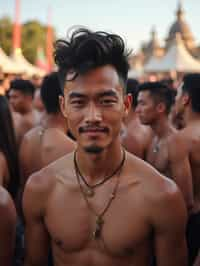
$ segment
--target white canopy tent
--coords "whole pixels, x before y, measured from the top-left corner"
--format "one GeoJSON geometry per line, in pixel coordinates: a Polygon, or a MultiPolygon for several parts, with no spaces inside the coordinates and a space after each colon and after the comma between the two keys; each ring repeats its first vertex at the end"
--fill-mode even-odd
{"type": "Polygon", "coordinates": [[[3,72],[6,73],[10,73],[17,74],[22,73],[22,69],[20,69],[20,67],[8,56],[6,54],[0,46],[0,67],[1,67],[3,72]]]}
{"type": "Polygon", "coordinates": [[[159,72],[160,69],[159,68],[160,61],[161,59],[152,55],[148,60],[144,66],[144,72],[148,73],[149,72],[159,72]]]}
{"type": "Polygon", "coordinates": [[[45,71],[33,65],[26,60],[23,55],[21,51],[21,49],[16,49],[12,55],[11,57],[13,60],[19,67],[22,71],[23,72],[30,76],[35,74],[40,76],[44,76],[45,75],[45,71]]]}
{"type": "Polygon", "coordinates": [[[157,72],[171,72],[173,71],[186,73],[195,72],[200,72],[200,62],[191,55],[186,48],[181,38],[180,34],[177,34],[175,39],[174,40],[171,44],[168,50],[164,56],[159,62],[159,64],[155,66],[158,68],[157,72]]]}

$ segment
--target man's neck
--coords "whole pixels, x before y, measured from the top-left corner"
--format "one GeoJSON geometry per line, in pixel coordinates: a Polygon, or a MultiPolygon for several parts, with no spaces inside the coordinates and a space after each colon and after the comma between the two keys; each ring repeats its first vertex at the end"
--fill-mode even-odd
{"type": "Polygon", "coordinates": [[[27,106],[27,107],[22,110],[21,110],[20,114],[23,115],[28,115],[33,112],[33,107],[31,106],[27,106]]]}
{"type": "Polygon", "coordinates": [[[57,128],[64,132],[66,135],[67,129],[67,123],[64,117],[59,113],[55,114],[46,114],[43,125],[46,128],[57,128]]]}
{"type": "Polygon", "coordinates": [[[126,125],[128,126],[129,123],[138,118],[137,114],[135,113],[133,109],[131,109],[127,118],[125,122],[126,125]]]}
{"type": "Polygon", "coordinates": [[[123,150],[120,142],[119,141],[119,145],[115,147],[111,148],[111,147],[105,150],[98,154],[94,154],[85,152],[83,149],[79,148],[77,150],[76,158],[79,169],[82,174],[87,180],[90,183],[95,183],[99,181],[112,174],[115,170],[120,164],[122,160],[123,156],[123,150]]]}
{"type": "Polygon", "coordinates": [[[153,131],[158,138],[162,138],[168,135],[173,129],[173,128],[169,121],[167,116],[165,117],[163,117],[156,121],[151,127],[153,131]]]}

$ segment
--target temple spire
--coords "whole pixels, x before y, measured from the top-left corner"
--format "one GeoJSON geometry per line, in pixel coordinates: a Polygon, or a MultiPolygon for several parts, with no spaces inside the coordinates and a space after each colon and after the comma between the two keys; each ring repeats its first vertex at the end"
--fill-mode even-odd
{"type": "Polygon", "coordinates": [[[178,6],[176,14],[177,14],[177,18],[179,21],[183,19],[184,14],[183,5],[183,1],[181,0],[178,1],[178,6]]]}

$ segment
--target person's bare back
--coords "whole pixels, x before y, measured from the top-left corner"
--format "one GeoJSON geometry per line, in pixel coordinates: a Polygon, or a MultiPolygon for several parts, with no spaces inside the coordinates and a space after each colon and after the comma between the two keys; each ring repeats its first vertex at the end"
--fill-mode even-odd
{"type": "Polygon", "coordinates": [[[192,173],[193,182],[194,202],[193,212],[195,213],[200,211],[200,189],[199,191],[200,183],[200,155],[200,132],[199,121],[197,121],[197,122],[188,126],[180,131],[180,134],[184,139],[187,146],[190,162],[192,173]]]}
{"type": "Polygon", "coordinates": [[[43,128],[42,125],[34,128],[25,135],[22,142],[20,149],[20,162],[23,175],[23,183],[25,183],[27,178],[34,172],[38,171],[43,167],[70,152],[74,149],[75,145],[73,141],[68,138],[61,129],[55,127],[51,128],[43,128]]]}
{"type": "MultiPolygon", "coordinates": [[[[96,217],[89,209],[83,196],[80,192],[80,188],[75,175],[73,161],[73,153],[60,159],[34,175],[28,181],[24,197],[24,212],[27,223],[27,254],[28,260],[25,265],[31,265],[32,261],[41,261],[37,265],[46,265],[48,246],[51,242],[55,266],[83,265],[131,265],[144,266],[149,265],[151,258],[153,245],[156,250],[158,265],[169,265],[170,264],[159,263],[162,259],[161,254],[167,251],[169,256],[172,251],[177,254],[182,250],[182,259],[174,257],[172,265],[186,265],[186,259],[184,235],[186,216],[183,200],[175,184],[161,176],[155,170],[139,159],[128,154],[120,176],[119,187],[115,198],[103,217],[104,221],[100,237],[96,239],[92,235],[95,229],[96,217]],[[34,236],[39,240],[40,245],[35,245],[34,236]],[[162,246],[165,241],[166,247],[162,251],[162,246]]],[[[117,181],[117,176],[95,190],[95,196],[89,199],[89,203],[99,214],[106,204],[117,181]]]]}

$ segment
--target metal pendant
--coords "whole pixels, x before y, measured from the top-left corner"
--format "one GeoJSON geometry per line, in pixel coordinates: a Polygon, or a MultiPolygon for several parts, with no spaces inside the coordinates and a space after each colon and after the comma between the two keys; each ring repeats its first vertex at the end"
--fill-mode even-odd
{"type": "Polygon", "coordinates": [[[158,153],[160,148],[160,147],[157,143],[153,148],[153,153],[158,153]]]}
{"type": "Polygon", "coordinates": [[[100,238],[102,229],[104,222],[101,216],[98,216],[96,220],[95,230],[94,230],[93,234],[93,238],[96,239],[100,238]]]}
{"type": "Polygon", "coordinates": [[[84,194],[88,197],[93,197],[95,194],[94,190],[88,187],[86,188],[84,188],[84,194]]]}

